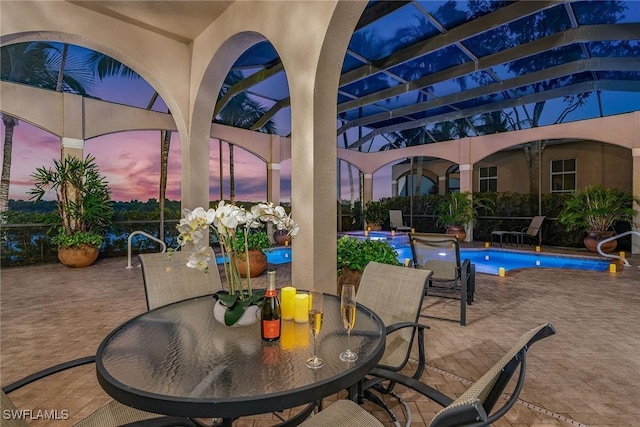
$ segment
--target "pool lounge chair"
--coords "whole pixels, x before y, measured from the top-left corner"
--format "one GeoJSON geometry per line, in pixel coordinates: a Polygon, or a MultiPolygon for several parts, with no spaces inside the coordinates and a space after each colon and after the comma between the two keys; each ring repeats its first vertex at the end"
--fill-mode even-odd
{"type": "Polygon", "coordinates": [[[434,271],[427,289],[427,296],[433,297],[452,298],[460,299],[460,310],[459,319],[455,319],[432,316],[423,316],[458,321],[461,325],[466,326],[466,305],[471,305],[474,299],[475,287],[475,265],[471,263],[469,259],[461,260],[458,240],[456,235],[444,234],[431,234],[421,233],[411,235],[410,241],[414,267],[434,271]]]}
{"type": "Polygon", "coordinates": [[[391,230],[395,230],[401,232],[410,232],[412,227],[407,226],[404,222],[403,218],[403,214],[401,210],[389,210],[389,214],[390,226],[391,230]]]}
{"type": "Polygon", "coordinates": [[[522,246],[525,237],[534,239],[538,236],[543,222],[546,217],[544,216],[535,216],[532,220],[529,226],[519,231],[507,231],[499,230],[491,232],[491,242],[493,243],[494,236],[499,237],[500,247],[502,247],[503,241],[505,237],[507,238],[506,242],[509,243],[509,241],[515,238],[515,244],[522,246]]]}

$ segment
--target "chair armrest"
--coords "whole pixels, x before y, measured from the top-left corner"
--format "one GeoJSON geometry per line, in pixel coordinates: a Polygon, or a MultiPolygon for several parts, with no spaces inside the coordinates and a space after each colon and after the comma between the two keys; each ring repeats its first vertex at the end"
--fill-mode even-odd
{"type": "Polygon", "coordinates": [[[445,407],[452,403],[453,399],[446,395],[414,378],[406,376],[400,373],[377,367],[372,369],[370,375],[383,379],[389,380],[405,386],[414,390],[442,406],[445,407]]]}
{"type": "Polygon", "coordinates": [[[59,364],[42,370],[2,387],[2,390],[7,394],[15,390],[33,382],[53,374],[72,368],[95,362],[95,356],[88,356],[82,358],[76,359],[59,364]]]}
{"type": "Polygon", "coordinates": [[[425,329],[429,329],[431,328],[427,325],[423,324],[414,322],[399,322],[401,323],[397,323],[387,326],[386,329],[386,333],[387,335],[392,333],[400,329],[406,328],[409,327],[415,327],[415,328],[424,330],[425,329]]]}
{"type": "Polygon", "coordinates": [[[167,416],[165,417],[155,418],[133,422],[121,425],[120,427],[199,427],[195,422],[185,418],[167,416]]]}

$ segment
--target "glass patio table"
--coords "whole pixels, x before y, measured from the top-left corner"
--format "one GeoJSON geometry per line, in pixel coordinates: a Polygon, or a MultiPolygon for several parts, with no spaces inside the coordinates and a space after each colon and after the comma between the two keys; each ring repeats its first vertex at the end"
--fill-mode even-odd
{"type": "Polygon", "coordinates": [[[117,401],[138,409],[166,415],[188,417],[223,418],[223,425],[231,425],[231,420],[238,417],[271,412],[307,405],[307,415],[313,407],[313,403],[344,389],[354,390],[383,355],[385,344],[385,326],[378,316],[364,306],[359,305],[355,327],[351,335],[351,346],[360,356],[355,362],[342,362],[338,356],[347,347],[347,336],[341,320],[339,296],[325,294],[324,324],[317,343],[318,354],[326,363],[321,369],[310,369],[304,363],[313,353],[313,340],[307,323],[295,323],[291,320],[283,320],[281,339],[273,344],[261,340],[259,323],[244,327],[226,327],[213,318],[214,299],[209,296],[179,302],[144,313],[124,323],[109,334],[99,346],[96,357],[97,378],[102,388],[117,401]]]}

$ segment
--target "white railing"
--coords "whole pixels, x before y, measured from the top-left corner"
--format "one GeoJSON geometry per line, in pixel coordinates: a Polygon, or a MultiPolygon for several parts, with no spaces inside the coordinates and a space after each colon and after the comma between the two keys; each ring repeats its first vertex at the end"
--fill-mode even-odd
{"type": "Polygon", "coordinates": [[[132,268],[131,260],[132,256],[131,251],[132,253],[132,237],[139,234],[144,236],[157,242],[160,244],[162,249],[161,252],[166,252],[166,243],[163,241],[145,232],[141,231],[133,231],[128,237],[128,264],[126,268],[128,269],[132,268]]]}
{"type": "Polygon", "coordinates": [[[604,257],[612,258],[622,260],[625,266],[630,266],[630,263],[626,259],[622,257],[617,255],[607,254],[601,251],[601,247],[603,244],[617,239],[628,235],[633,234],[640,236],[640,232],[638,231],[631,230],[602,240],[598,243],[596,249],[599,254],[604,257]]]}

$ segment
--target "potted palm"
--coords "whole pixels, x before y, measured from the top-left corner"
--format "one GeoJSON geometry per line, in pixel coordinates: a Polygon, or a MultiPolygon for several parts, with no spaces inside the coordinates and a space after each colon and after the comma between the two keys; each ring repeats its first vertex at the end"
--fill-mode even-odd
{"type": "Polygon", "coordinates": [[[61,263],[69,267],[85,267],[92,264],[97,258],[103,236],[112,221],[113,212],[108,183],[100,173],[93,157],[88,155],[85,159],[66,157],[62,161],[55,160],[52,168],[40,167],[31,175],[34,181],[34,187],[28,192],[30,200],[39,201],[51,190],[55,193],[57,210],[48,221],[52,226],[50,232],[56,233],[52,240],[58,247],[58,257],[61,263]]]}
{"type": "Polygon", "coordinates": [[[266,232],[261,230],[250,230],[247,232],[241,229],[235,234],[236,243],[235,244],[235,252],[232,257],[238,271],[242,278],[246,278],[248,273],[251,278],[261,275],[267,267],[267,258],[263,251],[271,246],[271,243],[266,232]],[[236,253],[241,255],[236,257],[236,253]]]}
{"type": "Polygon", "coordinates": [[[446,234],[453,234],[457,235],[459,241],[463,241],[466,237],[465,225],[474,223],[477,215],[476,208],[483,207],[490,210],[490,199],[484,198],[479,195],[472,200],[470,192],[463,192],[457,193],[451,192],[446,194],[437,208],[438,224],[446,228],[446,234]]]}
{"type": "Polygon", "coordinates": [[[384,222],[388,214],[383,205],[381,201],[369,201],[365,206],[364,213],[364,217],[366,224],[366,229],[375,230],[381,230],[384,222]]]}
{"type": "MultiPolygon", "coordinates": [[[[565,205],[559,215],[559,222],[571,230],[581,229],[586,231],[587,235],[584,240],[585,247],[595,253],[599,241],[612,236],[614,232],[613,227],[614,223],[619,221],[633,224],[633,220],[638,212],[633,209],[634,196],[627,191],[606,188],[600,185],[594,185],[575,192],[565,201],[565,205]]],[[[612,252],[616,248],[617,244],[615,240],[602,245],[601,250],[606,253],[612,252]]]]}

